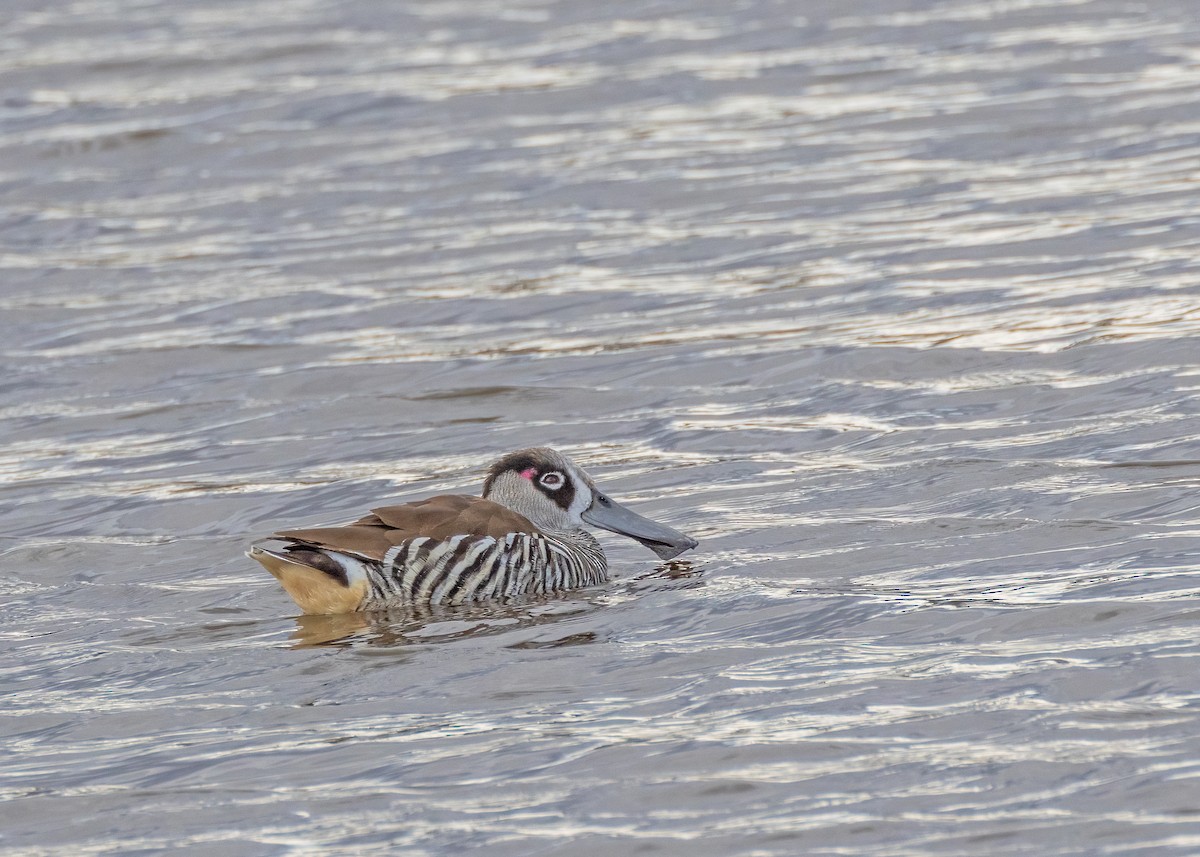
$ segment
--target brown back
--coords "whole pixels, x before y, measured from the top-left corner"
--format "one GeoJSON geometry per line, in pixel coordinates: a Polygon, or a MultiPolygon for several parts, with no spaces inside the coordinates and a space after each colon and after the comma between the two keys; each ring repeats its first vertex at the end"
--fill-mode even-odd
{"type": "Polygon", "coordinates": [[[407,504],[377,508],[358,521],[344,526],[281,531],[273,534],[279,538],[349,553],[380,561],[388,550],[410,539],[422,536],[442,540],[458,535],[492,536],[500,539],[513,532],[538,533],[538,529],[524,516],[490,500],[470,495],[441,495],[407,504]]]}

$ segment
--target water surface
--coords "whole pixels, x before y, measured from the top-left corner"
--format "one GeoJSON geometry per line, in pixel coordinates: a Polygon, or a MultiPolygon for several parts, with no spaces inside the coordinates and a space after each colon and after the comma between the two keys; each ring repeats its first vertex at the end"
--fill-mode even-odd
{"type": "Polygon", "coordinates": [[[1200,24],[1190,3],[1092,0],[522,3],[217,2],[97,0],[51,5],[17,0],[0,23],[0,487],[1,855],[133,853],[601,855],[1189,855],[1200,851],[1198,709],[1200,525],[1200,185],[1200,24]],[[374,504],[477,488],[494,455],[538,443],[573,454],[612,495],[703,540],[699,550],[670,565],[605,534],[614,582],[564,598],[436,616],[305,617],[241,550],[277,526],[342,522],[374,504]]]}

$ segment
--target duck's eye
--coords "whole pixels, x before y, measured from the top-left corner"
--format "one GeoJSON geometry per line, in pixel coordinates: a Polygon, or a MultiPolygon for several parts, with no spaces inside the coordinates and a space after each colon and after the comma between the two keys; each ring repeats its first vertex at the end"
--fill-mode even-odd
{"type": "Polygon", "coordinates": [[[555,471],[544,473],[539,479],[539,483],[546,488],[554,490],[562,487],[565,482],[565,479],[562,473],[555,471]]]}

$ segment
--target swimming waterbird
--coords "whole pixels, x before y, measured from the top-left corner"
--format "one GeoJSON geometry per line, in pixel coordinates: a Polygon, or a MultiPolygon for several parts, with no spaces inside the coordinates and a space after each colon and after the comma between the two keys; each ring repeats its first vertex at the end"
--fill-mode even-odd
{"type": "Polygon", "coordinates": [[[607,562],[600,544],[583,526],[588,525],[622,534],[645,545],[662,559],[670,559],[698,545],[696,539],[634,513],[602,493],[587,474],[564,454],[545,447],[526,449],[507,454],[491,466],[483,486],[483,496],[442,495],[402,505],[377,508],[358,521],[345,526],[281,531],[262,541],[283,543],[270,549],[257,541],[246,554],[269,570],[306,614],[324,614],[440,604],[447,605],[546,593],[594,585],[606,579],[607,562]]]}

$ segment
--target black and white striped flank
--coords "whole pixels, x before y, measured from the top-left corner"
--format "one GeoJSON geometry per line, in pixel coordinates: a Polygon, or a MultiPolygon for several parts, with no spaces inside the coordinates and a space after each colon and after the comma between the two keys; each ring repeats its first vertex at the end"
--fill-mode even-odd
{"type": "Polygon", "coordinates": [[[541,594],[593,585],[606,580],[606,561],[600,545],[589,533],[579,531],[562,535],[512,533],[501,539],[488,536],[458,535],[441,541],[426,537],[416,537],[388,550],[380,564],[367,564],[368,595],[360,609],[368,610],[392,607],[428,605],[455,605],[491,599],[541,594]]]}

